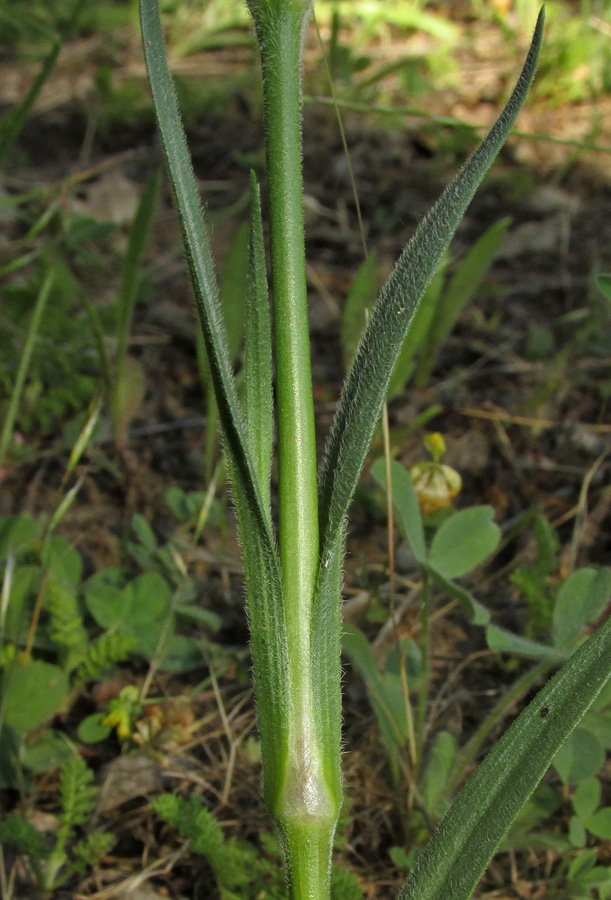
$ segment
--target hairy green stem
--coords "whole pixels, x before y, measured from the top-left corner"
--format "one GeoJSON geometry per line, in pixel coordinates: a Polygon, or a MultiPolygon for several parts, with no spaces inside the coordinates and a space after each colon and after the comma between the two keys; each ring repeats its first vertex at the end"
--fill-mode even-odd
{"type": "Polygon", "coordinates": [[[283,838],[292,900],[321,900],[328,896],[330,858],[339,800],[325,778],[325,756],[314,697],[312,631],[313,598],[319,558],[316,446],[310,358],[304,238],[301,128],[301,79],[303,36],[310,8],[309,0],[250,0],[262,59],[272,273],[278,452],[279,538],[283,603],[288,649],[288,755],[284,785],[271,810],[283,838]]]}
{"type": "Polygon", "coordinates": [[[305,264],[300,124],[301,90],[300,82],[304,4],[283,2],[273,16],[255,16],[262,57],[272,273],[278,440],[279,539],[289,639],[296,653],[309,643],[309,625],[305,630],[318,562],[318,526],[315,428],[311,376],[305,264]]]}

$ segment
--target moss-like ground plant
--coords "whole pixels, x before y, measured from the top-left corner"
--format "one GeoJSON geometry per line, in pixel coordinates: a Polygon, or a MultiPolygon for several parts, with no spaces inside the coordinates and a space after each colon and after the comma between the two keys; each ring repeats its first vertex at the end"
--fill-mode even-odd
{"type": "MultiPolygon", "coordinates": [[[[394,366],[420,300],[476,190],[510,132],[533,79],[542,39],[543,13],[539,16],[533,41],[516,88],[496,124],[418,228],[381,291],[347,377],[321,465],[317,472],[306,289],[301,157],[301,74],[304,37],[312,6],[310,0],[249,0],[262,62],[271,250],[273,354],[258,185],[253,184],[245,310],[245,403],[240,404],[231,367],[208,236],[164,50],[157,0],[140,0],[143,42],[153,100],[186,250],[224,438],[243,555],[262,758],[264,798],[282,839],[291,900],[325,900],[329,897],[331,850],[342,798],[341,753],[340,614],[342,560],[346,515],[383,405],[394,366]],[[277,434],[278,488],[278,528],[274,527],[270,502],[270,479],[274,426],[277,434]],[[275,410],[272,389],[272,355],[275,375],[275,410]]],[[[467,900],[500,841],[560,747],[604,685],[611,672],[611,625],[610,621],[580,647],[507,732],[455,800],[400,893],[401,900],[467,900]]]]}

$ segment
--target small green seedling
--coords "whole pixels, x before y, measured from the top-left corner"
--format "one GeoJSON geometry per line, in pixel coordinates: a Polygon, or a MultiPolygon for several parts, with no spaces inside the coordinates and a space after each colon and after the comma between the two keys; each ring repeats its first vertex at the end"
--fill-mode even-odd
{"type": "Polygon", "coordinates": [[[93,785],[93,773],[79,756],[71,754],[60,770],[60,801],[59,828],[50,843],[24,816],[14,812],[0,820],[0,844],[6,847],[11,846],[18,852],[26,856],[35,875],[38,887],[46,895],[56,890],[74,874],[83,872],[97,864],[101,857],[108,853],[113,843],[113,835],[102,831],[91,831],[78,840],[78,829],[87,825],[94,811],[97,790],[93,785]]]}
{"type": "MultiPolygon", "coordinates": [[[[69,707],[82,687],[109,674],[119,664],[137,656],[148,661],[152,670],[184,672],[206,664],[201,638],[189,633],[195,628],[213,634],[220,626],[219,616],[200,606],[197,586],[176,561],[181,559],[171,543],[159,547],[153,531],[141,516],[134,516],[133,539],[127,547],[145,571],[133,577],[125,567],[110,567],[83,581],[83,561],[76,549],[63,539],[53,536],[53,526],[61,517],[56,513],[49,522],[22,516],[0,519],[0,565],[4,566],[0,613],[0,787],[18,785],[23,770],[34,774],[54,769],[72,753],[68,744],[56,730],[47,726],[58,712],[69,707]]],[[[101,740],[111,732],[111,726],[101,729],[103,713],[95,713],[84,719],[82,741],[101,740]]],[[[59,505],[64,510],[73,489],[59,505]]]]}
{"type": "Polygon", "coordinates": [[[519,636],[493,625],[488,626],[486,636],[489,648],[494,651],[512,653],[520,657],[557,662],[567,659],[582,642],[587,633],[597,622],[609,603],[611,596],[611,569],[605,568],[584,567],[572,573],[559,587],[553,601],[553,609],[548,642],[537,641],[519,636]]]}
{"type": "MultiPolygon", "coordinates": [[[[458,473],[438,461],[445,447],[441,435],[429,435],[426,443],[434,456],[433,462],[414,465],[410,473],[396,461],[390,462],[390,481],[393,504],[398,515],[398,524],[407,541],[421,580],[419,644],[403,639],[393,645],[386,658],[383,674],[379,671],[370,645],[364,634],[355,628],[344,629],[343,649],[364,677],[385,745],[389,751],[395,783],[400,787],[399,773],[401,769],[410,787],[410,807],[414,802],[414,797],[430,823],[438,820],[447,806],[447,789],[457,758],[456,740],[447,732],[439,732],[425,757],[424,738],[430,680],[430,646],[431,582],[435,583],[458,602],[471,622],[483,627],[491,620],[488,611],[456,580],[480,565],[498,546],[501,531],[492,520],[493,509],[483,506],[451,513],[448,507],[460,484],[458,473]],[[417,708],[412,710],[411,691],[418,694],[417,708]],[[424,525],[437,520],[436,528],[424,525]],[[423,518],[422,509],[429,513],[429,519],[423,518]],[[440,509],[444,511],[442,521],[438,522],[440,509]]],[[[387,483],[385,460],[377,460],[371,470],[373,477],[385,490],[387,483]]],[[[425,822],[424,835],[429,836],[425,822]]]]}
{"type": "Polygon", "coordinates": [[[599,778],[592,776],[580,782],[572,798],[572,805],[574,814],[570,821],[570,839],[572,844],[577,847],[585,847],[588,833],[603,841],[611,841],[611,806],[601,806],[602,787],[599,778]]]}
{"type": "Polygon", "coordinates": [[[78,689],[88,681],[96,679],[138,650],[134,637],[111,630],[91,635],[86,626],[81,594],[83,563],[79,553],[63,539],[45,534],[45,523],[24,516],[0,520],[0,562],[5,563],[2,593],[2,610],[0,620],[0,682],[2,701],[0,708],[0,785],[7,787],[20,783],[22,769],[37,773],[55,768],[71,755],[70,747],[56,730],[44,727],[62,709],[68,706],[78,689]],[[32,739],[27,738],[34,731],[40,732],[32,739]]]}
{"type": "Polygon", "coordinates": [[[611,807],[601,804],[604,779],[605,751],[611,749],[611,683],[608,684],[554,760],[554,768],[562,783],[562,791],[548,783],[540,785],[523,809],[502,843],[502,850],[538,849],[549,850],[562,855],[562,860],[555,872],[549,888],[555,896],[588,900],[595,889],[598,900],[607,900],[611,895],[611,869],[605,863],[605,842],[611,841],[611,807]],[[546,819],[556,826],[555,814],[563,807],[568,814],[568,826],[565,833],[559,833],[556,827],[546,827],[546,819]],[[602,843],[600,847],[587,847],[589,835],[602,843]],[[570,810],[566,810],[571,789],[570,810]]]}

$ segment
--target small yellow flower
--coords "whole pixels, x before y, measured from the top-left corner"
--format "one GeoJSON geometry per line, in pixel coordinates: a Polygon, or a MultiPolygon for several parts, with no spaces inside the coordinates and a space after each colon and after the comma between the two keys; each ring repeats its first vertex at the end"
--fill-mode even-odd
{"type": "Polygon", "coordinates": [[[120,740],[126,740],[131,736],[133,729],[132,723],[142,710],[139,700],[138,689],[134,686],[126,686],[121,691],[118,697],[110,701],[108,708],[109,712],[102,721],[102,725],[109,727],[114,728],[120,740]]]}
{"type": "Polygon", "coordinates": [[[424,517],[429,517],[439,510],[449,508],[462,487],[462,480],[460,475],[455,469],[439,462],[446,449],[444,438],[439,432],[425,436],[424,444],[433,458],[432,462],[417,463],[410,468],[410,474],[418,500],[421,513],[424,517]]]}
{"type": "MultiPolygon", "coordinates": [[[[131,733],[131,727],[128,712],[124,709],[116,709],[108,713],[102,721],[102,725],[115,729],[118,737],[122,740],[127,739],[131,733]]],[[[111,701],[111,706],[114,701],[111,701]]]]}

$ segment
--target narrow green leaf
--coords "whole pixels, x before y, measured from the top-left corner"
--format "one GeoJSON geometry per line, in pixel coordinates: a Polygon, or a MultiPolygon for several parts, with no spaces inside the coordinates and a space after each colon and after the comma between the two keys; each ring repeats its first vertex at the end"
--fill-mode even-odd
{"type": "MultiPolygon", "coordinates": [[[[239,227],[234,235],[225,259],[219,287],[219,304],[224,325],[230,362],[235,363],[244,332],[244,300],[246,292],[247,274],[247,254],[248,228],[245,223],[239,227]]],[[[202,331],[198,330],[196,334],[199,373],[203,386],[212,386],[211,376],[202,331]]]]}
{"type": "Polygon", "coordinates": [[[499,741],[458,796],[419,858],[416,868],[399,893],[399,900],[468,900],[491,859],[499,842],[542,777],[557,752],[593,701],[611,674],[611,619],[587,640],[521,714],[499,741]]]}
{"type": "Polygon", "coordinates": [[[595,569],[587,566],[572,573],[561,586],[554,606],[553,619],[553,628],[554,644],[559,647],[571,646],[583,633],[586,625],[596,620],[607,604],[611,593],[611,570],[607,568],[595,569]]]}
{"type": "Polygon", "coordinates": [[[62,46],[62,42],[58,35],[52,35],[53,44],[49,52],[43,61],[41,68],[26,96],[19,106],[10,113],[2,123],[2,129],[0,135],[0,168],[2,168],[8,156],[16,142],[44,85],[54,68],[62,46]]]}
{"type": "Polygon", "coordinates": [[[597,276],[596,280],[596,284],[598,288],[607,300],[611,301],[611,274],[605,273],[597,276]]]}
{"type": "Polygon", "coordinates": [[[117,344],[116,357],[116,381],[119,386],[123,376],[123,368],[127,350],[127,346],[141,275],[142,266],[158,199],[161,180],[161,171],[157,170],[149,180],[140,198],[130,230],[127,249],[123,264],[118,299],[118,313],[116,331],[117,344]]]}
{"type": "MultiPolygon", "coordinates": [[[[392,500],[399,516],[400,525],[409,545],[411,551],[417,562],[422,563],[426,561],[426,550],[424,532],[418,501],[409,472],[400,464],[393,460],[391,464],[391,474],[392,500]]],[[[371,466],[371,474],[382,488],[386,491],[386,471],[384,459],[379,459],[371,466]]]]}
{"type": "Polygon", "coordinates": [[[468,251],[448,285],[434,321],[432,339],[436,347],[445,339],[455,324],[461,312],[476,294],[487,275],[511,221],[508,216],[488,228],[468,251]]]}
{"type": "Polygon", "coordinates": [[[287,660],[285,620],[281,594],[279,564],[268,516],[259,490],[256,469],[249,453],[227,346],[210,248],[175,92],[166,62],[161,24],[156,0],[141,0],[140,5],[144,53],[154,106],[179,217],[209,363],[223,429],[241,542],[251,631],[251,648],[257,693],[259,731],[264,749],[264,789],[268,804],[273,809],[275,796],[281,789],[287,758],[287,660]]]}
{"type": "Polygon", "coordinates": [[[428,354],[428,335],[440,300],[445,278],[445,270],[447,263],[447,254],[439,264],[419,303],[401,349],[390,380],[386,399],[390,401],[402,391],[409,380],[415,367],[415,358],[418,353],[422,356],[428,354]]]}
{"type": "Polygon", "coordinates": [[[553,765],[561,779],[567,784],[578,784],[594,776],[604,765],[606,755],[604,745],[598,736],[587,727],[578,727],[570,735],[553,759],[553,765]]]}
{"type": "Polygon", "coordinates": [[[381,673],[377,666],[370,643],[365,635],[357,628],[349,627],[343,629],[342,646],[344,652],[364,679],[383,740],[390,753],[394,752],[407,744],[408,732],[404,693],[400,674],[381,673]]]}
{"type": "Polygon", "coordinates": [[[379,289],[378,270],[378,258],[375,251],[368,255],[367,259],[362,263],[354,277],[343,308],[340,327],[340,341],[345,368],[348,369],[353,359],[367,321],[367,313],[376,298],[379,289]]]}
{"type": "Polygon", "coordinates": [[[486,638],[489,649],[496,652],[510,653],[522,657],[560,662],[564,660],[567,654],[555,648],[523,637],[496,626],[490,625],[486,631],[486,638]]]}
{"type": "Polygon", "coordinates": [[[569,880],[578,879],[592,870],[597,862],[597,854],[594,849],[590,849],[576,857],[572,862],[569,868],[568,872],[569,880]]]}
{"type": "Polygon", "coordinates": [[[342,630],[342,650],[348,657],[356,668],[357,668],[364,679],[370,682],[375,682],[381,678],[371,645],[365,634],[358,628],[354,626],[345,626],[342,630]]]}
{"type": "Polygon", "coordinates": [[[55,269],[50,269],[41,287],[37,297],[28,329],[27,337],[22,353],[16,378],[0,435],[0,468],[3,464],[13,435],[13,430],[21,399],[32,354],[36,343],[43,314],[55,280],[55,269]]]}
{"type": "MultiPolygon", "coordinates": [[[[226,336],[207,230],[204,220],[179,111],[174,87],[167,66],[157,0],[140,0],[141,22],[145,58],[154,106],[183,235],[212,380],[214,384],[220,413],[230,452],[234,456],[240,477],[246,482],[254,483],[252,467],[248,454],[230,362],[226,336]]],[[[260,500],[256,488],[251,494],[260,500]]]]}
{"type": "Polygon", "coordinates": [[[161,183],[161,171],[157,170],[147,183],[139,201],[129,234],[127,250],[123,263],[118,299],[118,314],[116,326],[116,351],[114,376],[111,380],[110,410],[117,443],[125,443],[128,424],[141,407],[145,389],[145,374],[138,360],[127,355],[128,342],[133,320],[133,315],[141,279],[142,266],[152,226],[161,183]]]}
{"type": "Polygon", "coordinates": [[[244,334],[245,320],[244,311],[248,277],[248,227],[247,223],[242,223],[237,230],[230,245],[224,265],[219,288],[219,299],[226,330],[229,357],[232,364],[236,360],[244,334]]]}
{"type": "Polygon", "coordinates": [[[0,693],[4,696],[3,714],[4,723],[19,733],[25,734],[40,726],[53,717],[67,697],[69,687],[66,674],[59,667],[37,660],[22,666],[17,667],[3,674],[0,693]]]}
{"type": "Polygon", "coordinates": [[[451,596],[455,598],[467,613],[473,624],[481,626],[487,625],[490,620],[490,613],[485,606],[478,602],[465,588],[446,578],[437,571],[428,565],[427,569],[431,577],[451,596]]]}
{"type": "Polygon", "coordinates": [[[247,284],[244,364],[245,376],[245,413],[246,425],[258,477],[260,489],[267,511],[270,507],[270,474],[273,444],[273,406],[271,328],[261,210],[260,191],[253,171],[251,175],[251,210],[248,249],[248,279],[247,284]]]}
{"type": "Polygon", "coordinates": [[[128,426],[134,418],[141,410],[146,391],[146,375],[143,367],[138,359],[131,355],[126,355],[122,361],[120,369],[117,369],[117,377],[111,402],[112,416],[115,439],[118,444],[126,444],[128,426]]]}
{"type": "Polygon", "coordinates": [[[431,815],[436,815],[438,805],[451,774],[458,749],[456,739],[450,732],[441,730],[436,735],[428,756],[425,767],[420,780],[419,789],[427,812],[431,815]]]}
{"type": "Polygon", "coordinates": [[[102,398],[98,396],[92,408],[89,416],[76,441],[71,451],[70,455],[62,481],[64,485],[70,475],[77,465],[86,449],[93,435],[97,425],[102,406],[102,398]]]}
{"type": "Polygon", "coordinates": [[[581,782],[576,790],[572,800],[573,808],[576,814],[581,820],[586,821],[591,818],[600,805],[602,790],[601,781],[595,776],[581,782]]]}
{"type": "Polygon", "coordinates": [[[492,264],[493,260],[511,220],[507,217],[489,227],[470,249],[462,261],[443,294],[437,306],[430,330],[427,336],[426,349],[418,369],[417,384],[423,387],[427,383],[437,352],[454,326],[464,308],[468,305],[478,292],[492,264]]]}
{"type": "Polygon", "coordinates": [[[489,506],[476,506],[455,513],[445,520],[436,532],[430,547],[428,560],[430,567],[446,578],[451,579],[461,576],[472,570],[496,549],[500,540],[500,528],[493,522],[494,510],[489,506]]]}
{"type": "Polygon", "coordinates": [[[602,840],[611,840],[611,807],[604,807],[597,812],[587,823],[587,830],[596,837],[602,840]]]}
{"type": "Polygon", "coordinates": [[[534,75],[542,38],[544,15],[541,11],[533,40],[518,83],[504,110],[488,135],[421,224],[404,251],[380,295],[344,387],[319,474],[321,557],[323,564],[334,551],[337,532],[343,528],[345,517],[376,427],[395,363],[420,299],[476,190],[506,139],[524,101],[534,75]]]}
{"type": "Polygon", "coordinates": [[[51,535],[68,511],[72,505],[83,484],[84,477],[81,477],[71,489],[63,496],[61,501],[51,518],[48,526],[47,535],[51,535]]]}
{"type": "Polygon", "coordinates": [[[199,375],[202,388],[205,396],[206,426],[204,450],[204,463],[205,475],[208,482],[211,480],[217,455],[218,439],[218,409],[214,385],[211,378],[204,338],[202,331],[198,328],[196,332],[196,355],[199,375]]]}
{"type": "Polygon", "coordinates": [[[341,722],[342,714],[341,681],[341,586],[343,547],[343,535],[340,530],[335,544],[320,567],[315,587],[311,637],[312,656],[312,681],[314,689],[314,706],[318,720],[317,724],[321,742],[321,755],[327,768],[325,772],[328,784],[337,797],[341,797],[342,787],[341,764],[341,722]]]}

